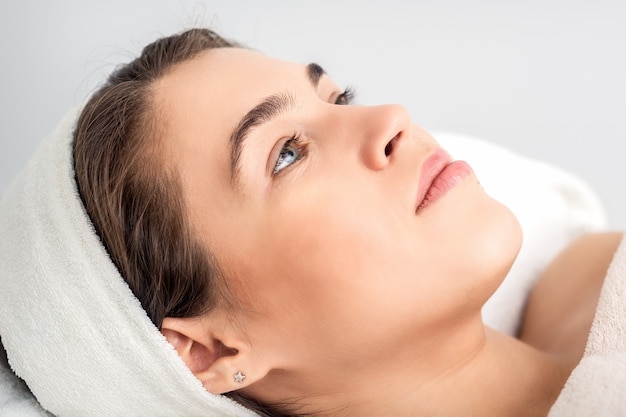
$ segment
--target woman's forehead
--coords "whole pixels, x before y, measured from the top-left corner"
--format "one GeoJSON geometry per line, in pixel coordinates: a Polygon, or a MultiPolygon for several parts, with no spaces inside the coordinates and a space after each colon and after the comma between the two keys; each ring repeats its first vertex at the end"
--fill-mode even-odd
{"type": "Polygon", "coordinates": [[[256,51],[240,48],[216,48],[201,53],[192,59],[178,64],[168,75],[172,77],[178,77],[185,78],[191,76],[196,79],[200,76],[213,84],[225,86],[236,84],[242,84],[266,83],[272,80],[284,82],[305,74],[305,65],[277,59],[256,51]],[[283,77],[291,75],[287,80],[283,77]]]}
{"type": "MultiPolygon", "coordinates": [[[[222,126],[231,130],[246,113],[267,96],[288,91],[294,92],[310,89],[310,72],[305,65],[276,59],[255,51],[238,48],[219,48],[202,53],[190,60],[179,64],[158,81],[155,86],[155,96],[157,105],[163,108],[171,120],[166,124],[178,131],[186,126],[197,124],[201,120],[210,121],[212,131],[222,126]]],[[[225,130],[215,133],[226,134],[225,130]]]]}

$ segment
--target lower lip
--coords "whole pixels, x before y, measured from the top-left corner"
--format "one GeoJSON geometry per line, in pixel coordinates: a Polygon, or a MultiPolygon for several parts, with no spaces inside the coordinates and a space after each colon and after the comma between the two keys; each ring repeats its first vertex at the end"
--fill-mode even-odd
{"type": "Polygon", "coordinates": [[[459,160],[460,161],[455,161],[446,166],[434,180],[427,192],[423,200],[417,209],[419,211],[434,203],[472,173],[472,169],[465,161],[459,160]]]}

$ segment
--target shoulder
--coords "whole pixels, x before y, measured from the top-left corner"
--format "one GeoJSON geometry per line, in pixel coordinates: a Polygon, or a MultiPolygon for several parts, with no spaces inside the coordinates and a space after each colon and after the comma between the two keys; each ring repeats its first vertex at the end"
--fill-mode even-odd
{"type": "Polygon", "coordinates": [[[523,319],[523,322],[519,337],[524,341],[544,351],[560,356],[564,359],[577,363],[583,353],[606,273],[623,235],[619,233],[595,233],[585,235],[577,239],[559,254],[543,273],[530,295],[523,319]]]}

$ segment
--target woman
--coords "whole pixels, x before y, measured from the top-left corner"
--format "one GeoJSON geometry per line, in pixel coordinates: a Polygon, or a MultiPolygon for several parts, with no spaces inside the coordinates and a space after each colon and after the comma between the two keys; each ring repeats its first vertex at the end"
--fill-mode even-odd
{"type": "Polygon", "coordinates": [[[209,31],[197,29],[150,44],[138,59],[117,70],[83,108],[73,137],[76,182],[87,213],[108,254],[150,318],[207,392],[226,395],[266,415],[401,416],[430,415],[546,416],[583,353],[605,273],[622,236],[616,233],[585,236],[562,253],[545,273],[529,301],[518,340],[487,328],[481,317],[481,308],[505,277],[521,246],[521,232],[513,213],[485,193],[468,164],[452,160],[428,133],[411,122],[407,111],[399,106],[364,107],[351,105],[351,91],[339,89],[318,64],[302,65],[282,62],[232,44],[209,31]],[[569,291],[561,295],[564,280],[569,291]]]}

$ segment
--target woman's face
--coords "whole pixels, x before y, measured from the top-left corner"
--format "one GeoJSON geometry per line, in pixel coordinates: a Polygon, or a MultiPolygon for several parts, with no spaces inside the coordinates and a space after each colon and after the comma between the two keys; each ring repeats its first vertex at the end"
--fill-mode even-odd
{"type": "Polygon", "coordinates": [[[369,107],[349,104],[346,96],[318,66],[283,62],[246,49],[214,49],[176,67],[157,84],[158,113],[165,121],[167,155],[181,173],[184,195],[193,228],[221,264],[242,308],[240,320],[259,351],[271,345],[278,361],[333,367],[360,366],[397,346],[424,340],[475,315],[503,278],[519,250],[520,236],[518,222],[506,208],[486,195],[469,167],[462,163],[449,164],[448,156],[425,130],[412,123],[407,110],[397,104],[369,107]]]}

